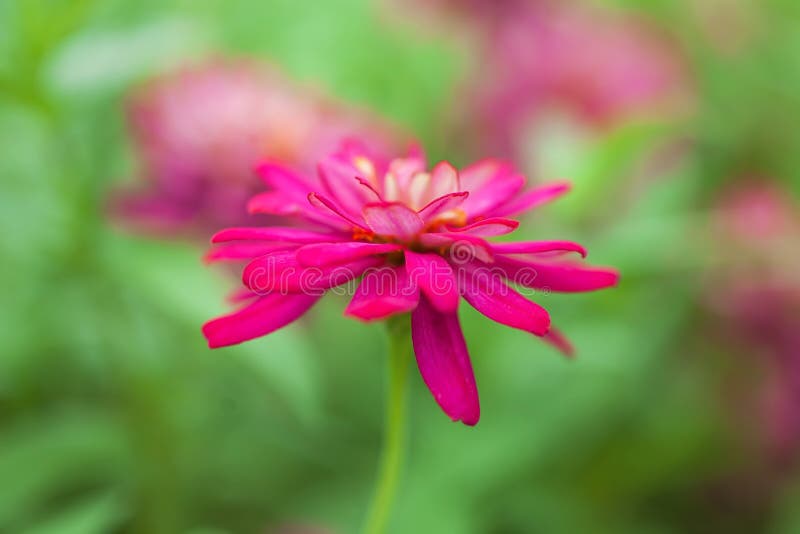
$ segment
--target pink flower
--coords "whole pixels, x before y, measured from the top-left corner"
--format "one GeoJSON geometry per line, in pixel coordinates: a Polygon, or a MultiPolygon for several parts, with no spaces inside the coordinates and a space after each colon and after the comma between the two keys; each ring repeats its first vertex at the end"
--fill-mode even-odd
{"type": "Polygon", "coordinates": [[[119,194],[114,204],[125,219],[138,225],[163,230],[216,228],[244,222],[246,200],[261,186],[252,170],[258,162],[267,157],[310,171],[317,160],[334,149],[341,137],[369,132],[372,137],[390,143],[389,129],[361,113],[297,85],[269,66],[246,60],[214,60],[169,73],[146,84],[131,96],[128,103],[128,122],[146,187],[119,194]]]}
{"type": "Polygon", "coordinates": [[[481,127],[473,130],[481,136],[477,141],[483,149],[512,156],[523,148],[525,132],[541,117],[563,112],[585,125],[595,128],[604,128],[641,114],[671,115],[684,106],[687,76],[677,51],[656,29],[635,18],[612,14],[608,11],[561,2],[538,1],[528,2],[513,1],[495,2],[459,2],[472,10],[474,26],[482,33],[482,60],[469,83],[469,98],[474,101],[475,118],[481,127]]]}
{"type": "Polygon", "coordinates": [[[771,458],[780,463],[796,462],[800,448],[800,331],[797,326],[800,315],[800,249],[796,245],[800,236],[800,210],[792,203],[790,194],[773,183],[750,180],[727,192],[719,203],[714,229],[713,241],[721,244],[709,282],[707,301],[714,314],[720,321],[726,341],[733,341],[732,349],[746,351],[757,358],[755,363],[760,367],[765,376],[757,386],[748,390],[749,395],[756,394],[759,399],[749,399],[759,413],[759,423],[763,426],[757,436],[761,438],[771,458]]]}
{"type": "Polygon", "coordinates": [[[493,243],[486,238],[514,232],[519,223],[511,218],[563,195],[570,187],[562,182],[522,191],[526,180],[504,161],[484,160],[458,171],[447,162],[438,163],[429,172],[420,151],[413,149],[407,157],[387,161],[375,155],[359,141],[348,141],[335,153],[319,162],[317,177],[305,176],[275,162],[265,162],[257,170],[271,190],[250,199],[249,212],[291,217],[297,225],[225,229],[212,238],[211,260],[248,260],[242,279],[249,292],[246,305],[235,313],[210,321],[202,329],[212,348],[238,343],[273,332],[299,318],[328,290],[338,292],[361,279],[344,314],[367,322],[410,312],[413,345],[422,378],[447,416],[473,426],[479,419],[478,392],[457,313],[460,297],[491,320],[540,336],[569,353],[569,342],[551,327],[549,313],[509,285],[509,281],[529,291],[583,292],[616,285],[619,276],[611,269],[585,267],[568,255],[586,255],[582,246],[568,241],[493,243]]]}

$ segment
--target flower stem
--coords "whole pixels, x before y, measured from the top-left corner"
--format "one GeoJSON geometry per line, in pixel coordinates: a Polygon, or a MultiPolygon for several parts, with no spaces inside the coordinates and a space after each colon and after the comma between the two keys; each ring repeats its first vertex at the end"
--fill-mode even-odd
{"type": "Polygon", "coordinates": [[[387,322],[389,339],[388,384],[387,384],[384,439],[375,490],[367,517],[364,529],[365,534],[382,534],[386,529],[404,455],[406,398],[408,369],[412,351],[410,332],[410,318],[407,314],[392,318],[387,322]]]}

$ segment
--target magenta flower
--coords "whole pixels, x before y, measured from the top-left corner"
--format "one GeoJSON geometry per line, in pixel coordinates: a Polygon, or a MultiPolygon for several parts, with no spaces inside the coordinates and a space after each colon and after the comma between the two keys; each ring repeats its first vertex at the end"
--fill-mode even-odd
{"type": "Polygon", "coordinates": [[[750,402],[756,406],[761,432],[756,434],[762,441],[772,459],[780,463],[796,462],[800,450],[800,330],[796,327],[800,316],[800,250],[796,245],[800,230],[800,213],[789,192],[769,181],[756,182],[752,179],[726,192],[717,207],[712,241],[720,244],[708,286],[707,304],[720,323],[726,341],[733,342],[732,348],[754,357],[763,377],[746,392],[759,398],[750,402]]]}
{"type": "Polygon", "coordinates": [[[115,210],[137,226],[166,231],[207,229],[243,223],[247,199],[260,189],[260,183],[252,170],[264,157],[278,160],[307,171],[312,170],[317,160],[334,150],[342,137],[370,132],[371,138],[391,144],[390,129],[366,114],[300,86],[269,65],[243,60],[212,60],[160,76],[135,91],[128,100],[127,118],[143,182],[137,189],[121,192],[115,200],[115,210]]]}
{"type": "Polygon", "coordinates": [[[474,72],[467,89],[475,114],[470,120],[481,127],[470,129],[481,137],[476,140],[483,149],[512,156],[522,150],[526,135],[539,119],[554,114],[562,114],[590,128],[606,128],[632,117],[674,115],[686,107],[687,76],[677,49],[657,30],[638,18],[615,15],[605,10],[544,0],[487,2],[474,0],[448,3],[461,6],[481,36],[481,62],[474,72]]]}
{"type": "Polygon", "coordinates": [[[584,248],[569,241],[493,243],[486,238],[514,232],[519,223],[512,217],[557,198],[570,188],[565,182],[524,190],[525,179],[506,163],[488,158],[458,171],[445,161],[428,171],[424,157],[415,149],[406,157],[387,161],[372,154],[363,144],[349,140],[339,151],[319,162],[317,177],[305,176],[274,162],[263,163],[257,170],[270,189],[250,199],[249,211],[294,219],[295,226],[229,228],[214,235],[210,260],[249,260],[243,272],[247,304],[237,312],[208,322],[202,330],[212,348],[235,344],[267,334],[285,326],[304,314],[326,291],[343,292],[360,279],[344,314],[367,322],[396,315],[410,313],[413,345],[420,373],[437,402],[448,416],[469,425],[477,424],[480,412],[476,384],[457,314],[460,297],[490,319],[544,338],[569,354],[570,344],[551,326],[548,312],[520,292],[534,290],[565,292],[589,291],[616,285],[619,275],[611,269],[585,267],[569,255],[585,256],[584,248]]]}

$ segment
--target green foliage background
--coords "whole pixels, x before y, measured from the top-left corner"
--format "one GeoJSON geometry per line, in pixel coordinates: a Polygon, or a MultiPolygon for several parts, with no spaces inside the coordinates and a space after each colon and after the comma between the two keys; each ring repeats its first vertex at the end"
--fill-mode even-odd
{"type": "MultiPolygon", "coordinates": [[[[439,121],[470,61],[456,39],[395,22],[385,6],[360,0],[306,3],[289,0],[104,1],[4,0],[0,2],[0,515],[0,533],[262,533],[289,523],[314,524],[339,532],[356,531],[370,495],[381,437],[385,344],[381,325],[364,325],[341,317],[344,301],[330,295],[302,322],[267,338],[220,351],[208,351],[198,326],[224,310],[228,278],[202,265],[200,245],[139,237],[110,226],[103,201],[109,189],[132,174],[133,164],[124,130],[121,102],[128,88],[172,60],[220,52],[270,58],[299,78],[391,117],[415,133],[434,156],[463,162],[468,155],[442,137],[439,121]]],[[[577,192],[527,220],[527,237],[574,239],[588,244],[594,263],[617,266],[624,275],[619,289],[588,295],[548,295],[541,299],[577,346],[579,358],[569,362],[526,334],[495,325],[462,306],[463,322],[481,392],[484,419],[475,429],[453,424],[438,410],[415,371],[412,381],[409,456],[390,532],[525,533],[800,532],[800,485],[787,484],[761,508],[736,507],[713,497],[715,483],[759,466],[743,449],[755,422],[729,416],[721,376],[747,358],[709,340],[700,303],[709,244],[704,236],[711,200],[725,183],[751,171],[769,174],[797,192],[800,185],[800,26],[796,1],[767,0],[753,5],[768,30],[739,55],[724,55],[712,48],[694,19],[689,1],[605,2],[608,6],[645,12],[678,37],[693,65],[699,99],[696,117],[673,125],[626,124],[595,140],[551,152],[552,175],[573,177],[577,192]],[[692,149],[631,196],[625,192],[641,156],[669,138],[687,139],[692,149]]]]}

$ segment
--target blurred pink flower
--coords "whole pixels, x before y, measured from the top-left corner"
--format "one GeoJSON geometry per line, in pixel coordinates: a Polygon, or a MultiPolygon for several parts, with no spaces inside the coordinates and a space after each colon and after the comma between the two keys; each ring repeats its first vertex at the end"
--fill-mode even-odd
{"type": "Polygon", "coordinates": [[[800,210],[791,202],[789,194],[773,184],[754,182],[742,185],[727,193],[720,201],[715,222],[715,240],[723,245],[712,273],[709,301],[714,312],[723,322],[727,338],[735,341],[736,347],[760,356],[765,375],[759,391],[758,407],[764,427],[760,435],[773,458],[780,462],[792,461],[800,451],[800,324],[800,220],[800,210]]]}
{"type": "Polygon", "coordinates": [[[476,116],[469,119],[481,149],[509,156],[517,156],[526,131],[537,119],[555,112],[564,112],[593,128],[604,128],[639,115],[671,115],[683,104],[687,77],[678,52],[658,30],[637,18],[573,2],[528,1],[510,0],[495,2],[472,1],[448,2],[472,13],[472,24],[482,36],[482,60],[469,79],[467,99],[473,102],[476,116]]]}
{"type": "Polygon", "coordinates": [[[342,292],[341,286],[360,281],[344,314],[365,321],[384,319],[397,314],[411,313],[412,341],[421,375],[441,408],[451,418],[472,426],[478,422],[480,412],[476,385],[457,313],[460,298],[494,321],[543,337],[567,353],[571,350],[565,338],[551,328],[548,311],[510,287],[508,281],[527,289],[562,292],[584,292],[616,285],[619,276],[611,269],[587,267],[566,256],[572,253],[585,256],[585,249],[576,243],[561,241],[491,243],[484,238],[512,233],[520,223],[510,218],[557,198],[569,190],[568,183],[556,183],[522,191],[526,180],[510,164],[495,160],[482,160],[459,171],[444,161],[427,170],[426,158],[415,149],[406,157],[389,160],[377,156],[359,142],[349,140],[336,153],[320,161],[316,178],[271,161],[261,165],[258,172],[271,190],[251,198],[249,212],[289,217],[298,225],[225,229],[213,236],[209,260],[248,260],[242,280],[250,293],[242,310],[206,323],[202,330],[212,348],[235,344],[274,332],[301,317],[326,291],[342,292]]]}
{"type": "Polygon", "coordinates": [[[115,207],[125,220],[139,226],[163,231],[207,229],[242,222],[246,199],[260,187],[253,168],[265,156],[309,171],[318,158],[332,150],[342,136],[367,134],[383,146],[390,145],[393,135],[388,127],[360,111],[328,99],[294,83],[272,67],[247,60],[213,60],[163,75],[145,84],[130,95],[127,111],[128,123],[136,154],[141,164],[142,187],[120,193],[115,199],[115,207]]]}

